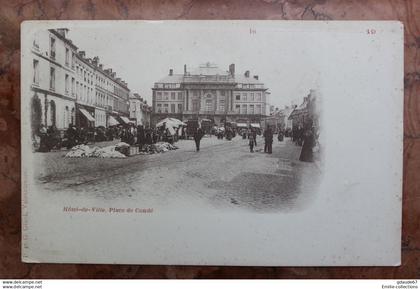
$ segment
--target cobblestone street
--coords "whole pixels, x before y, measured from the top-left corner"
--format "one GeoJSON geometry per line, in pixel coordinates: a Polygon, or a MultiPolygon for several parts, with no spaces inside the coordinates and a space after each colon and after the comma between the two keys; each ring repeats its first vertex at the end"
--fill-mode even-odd
{"type": "Polygon", "coordinates": [[[272,155],[263,153],[264,141],[260,136],[257,140],[258,144],[254,153],[249,153],[248,141],[236,136],[232,141],[220,140],[213,136],[203,138],[201,152],[195,152],[194,142],[190,140],[182,140],[176,143],[179,149],[161,154],[135,156],[124,159],[110,159],[82,158],[74,159],[64,158],[65,151],[46,153],[36,153],[36,162],[39,169],[37,179],[40,185],[51,198],[63,198],[99,200],[116,202],[129,200],[144,207],[150,207],[167,210],[197,210],[208,209],[225,211],[227,209],[260,212],[285,212],[303,209],[314,197],[321,172],[315,163],[303,163],[298,160],[301,148],[295,145],[287,138],[282,142],[274,142],[272,155]]]}

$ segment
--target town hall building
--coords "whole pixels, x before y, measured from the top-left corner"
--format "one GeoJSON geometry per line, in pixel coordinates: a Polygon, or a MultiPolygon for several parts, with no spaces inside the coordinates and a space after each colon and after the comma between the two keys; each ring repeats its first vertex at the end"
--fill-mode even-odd
{"type": "Polygon", "coordinates": [[[201,120],[205,119],[210,120],[216,125],[220,125],[225,122],[258,123],[269,113],[268,97],[269,93],[266,88],[257,75],[251,76],[249,70],[242,74],[235,74],[235,65],[232,63],[226,71],[219,69],[215,64],[207,63],[190,72],[188,71],[185,64],[183,74],[175,74],[171,68],[168,75],[154,84],[153,90],[153,114],[151,122],[155,124],[160,120],[166,117],[170,117],[177,118],[183,121],[190,119],[194,119],[201,120]]]}

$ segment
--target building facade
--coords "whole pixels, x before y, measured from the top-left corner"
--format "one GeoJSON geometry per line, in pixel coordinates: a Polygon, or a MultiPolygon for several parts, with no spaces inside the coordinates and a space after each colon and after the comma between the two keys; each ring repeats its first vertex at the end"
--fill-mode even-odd
{"type": "Polygon", "coordinates": [[[99,125],[96,122],[97,117],[95,113],[96,101],[95,90],[95,86],[93,82],[94,76],[94,68],[92,64],[85,56],[85,51],[78,51],[76,58],[76,122],[76,126],[81,127],[95,127],[99,125]]]}
{"type": "Polygon", "coordinates": [[[267,111],[268,95],[267,89],[257,75],[251,76],[249,70],[242,74],[235,74],[235,64],[229,65],[229,70],[225,71],[219,69],[216,65],[209,63],[200,66],[195,70],[188,72],[185,64],[183,74],[174,74],[171,68],[168,75],[154,84],[153,90],[153,110],[152,123],[155,124],[160,120],[166,117],[173,117],[185,121],[189,119],[196,119],[200,120],[207,119],[212,121],[215,125],[219,125],[225,122],[230,122],[259,123],[265,116],[267,111]]]}
{"type": "Polygon", "coordinates": [[[137,93],[130,93],[129,108],[130,106],[129,112],[130,110],[130,120],[134,121],[137,125],[143,125],[145,128],[150,126],[150,117],[152,108],[148,105],[146,100],[145,100],[137,93]]]}
{"type": "Polygon", "coordinates": [[[41,124],[47,127],[54,126],[59,130],[64,132],[72,123],[78,127],[95,127],[102,126],[107,127],[111,125],[124,124],[128,123],[129,110],[129,89],[127,83],[116,76],[112,69],[103,69],[103,65],[99,63],[99,58],[88,59],[84,51],[79,51],[77,46],[67,37],[68,29],[48,29],[35,32],[30,52],[32,60],[31,67],[26,62],[24,65],[25,69],[30,69],[32,73],[30,81],[31,86],[22,90],[31,95],[31,122],[33,135],[38,134],[41,124]]]}
{"type": "Polygon", "coordinates": [[[92,63],[94,67],[95,74],[96,102],[96,111],[99,113],[102,125],[106,127],[121,124],[127,124],[129,113],[129,95],[130,91],[126,82],[116,77],[116,73],[111,69],[104,69],[103,64],[99,64],[99,57],[93,57],[92,63]]]}
{"type": "Polygon", "coordinates": [[[288,118],[292,124],[292,130],[295,130],[299,128],[308,129],[306,128],[314,127],[317,129],[319,128],[320,106],[320,99],[317,90],[311,89],[309,94],[305,97],[303,97],[303,101],[300,105],[295,107],[291,113],[288,118]]]}
{"type": "Polygon", "coordinates": [[[77,47],[69,40],[65,36],[67,29],[58,29],[56,30],[49,30],[37,31],[33,41],[31,49],[32,61],[32,73],[30,90],[31,98],[31,114],[32,132],[38,132],[41,124],[47,127],[54,126],[60,130],[68,128],[69,124],[75,122],[75,103],[76,99],[75,90],[75,67],[77,47]]]}

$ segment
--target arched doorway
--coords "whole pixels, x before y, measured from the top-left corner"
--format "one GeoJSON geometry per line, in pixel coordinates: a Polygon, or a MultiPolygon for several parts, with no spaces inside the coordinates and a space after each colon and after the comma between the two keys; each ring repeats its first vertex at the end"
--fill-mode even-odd
{"type": "Polygon", "coordinates": [[[39,98],[37,94],[36,94],[32,97],[31,104],[31,122],[32,136],[37,135],[39,131],[41,123],[42,115],[42,110],[41,101],[39,98]]]}
{"type": "Polygon", "coordinates": [[[74,125],[75,125],[75,108],[72,108],[71,113],[71,124],[74,125]]]}
{"type": "Polygon", "coordinates": [[[54,101],[52,99],[50,102],[50,125],[52,126],[56,126],[56,105],[54,101]]]}

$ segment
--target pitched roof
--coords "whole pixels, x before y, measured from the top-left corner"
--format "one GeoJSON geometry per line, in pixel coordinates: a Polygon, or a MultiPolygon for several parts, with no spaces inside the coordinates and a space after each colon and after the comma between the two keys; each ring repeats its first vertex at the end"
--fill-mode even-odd
{"type": "Polygon", "coordinates": [[[171,75],[168,75],[156,82],[159,83],[179,83],[183,82],[183,79],[184,75],[182,74],[175,74],[171,75]]]}

